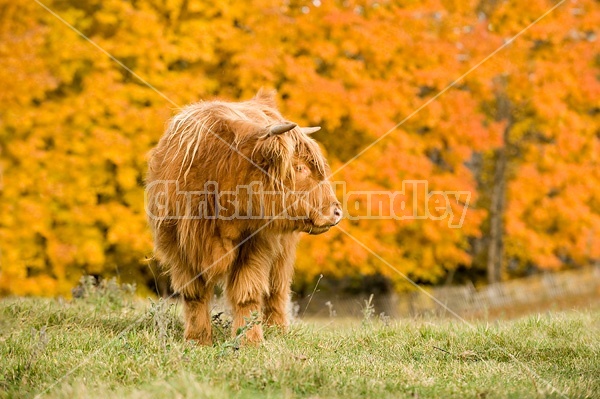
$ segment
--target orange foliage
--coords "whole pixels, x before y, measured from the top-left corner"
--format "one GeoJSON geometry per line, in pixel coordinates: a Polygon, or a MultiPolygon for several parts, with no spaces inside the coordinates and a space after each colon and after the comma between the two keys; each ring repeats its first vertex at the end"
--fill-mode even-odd
{"type": "MultiPolygon", "coordinates": [[[[353,1],[302,1],[206,2],[191,0],[122,2],[118,0],[48,1],[46,5],[154,87],[148,87],[37,4],[0,0],[0,82],[0,157],[0,294],[65,295],[83,273],[114,275],[144,283],[154,279],[143,259],[151,255],[151,238],[144,218],[143,187],[147,151],[155,144],[174,108],[205,98],[247,99],[262,86],[277,88],[283,113],[300,124],[324,126],[316,136],[328,153],[335,180],[345,182],[347,191],[402,191],[406,180],[426,180],[430,191],[467,191],[472,193],[461,229],[449,227],[449,219],[345,220],[340,227],[417,281],[436,283],[457,267],[478,267],[472,241],[486,237],[488,170],[477,168],[475,160],[489,161],[493,150],[501,145],[505,122],[494,118],[494,78],[507,77],[506,94],[515,107],[510,135],[516,150],[511,165],[505,221],[505,260],[525,267],[550,268],[582,265],[600,258],[600,179],[598,35],[600,8],[593,0],[568,1],[413,116],[414,112],[553,6],[550,1],[514,2],[429,0],[421,2],[353,1]],[[393,129],[388,136],[353,160],[354,155],[393,129]]],[[[341,277],[381,273],[400,284],[403,279],[340,230],[303,239],[298,253],[297,280],[300,284],[322,273],[341,277]]],[[[427,203],[407,201],[405,209],[393,203],[385,211],[424,214],[427,203]]],[[[450,196],[447,204],[455,215],[462,215],[466,199],[450,196]]],[[[416,195],[409,186],[407,198],[416,195]]],[[[359,201],[361,213],[367,206],[359,201]]]]}

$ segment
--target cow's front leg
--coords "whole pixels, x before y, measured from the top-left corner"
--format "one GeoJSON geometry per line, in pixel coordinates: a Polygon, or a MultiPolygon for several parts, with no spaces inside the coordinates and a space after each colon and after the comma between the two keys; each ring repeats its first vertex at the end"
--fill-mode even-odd
{"type": "Polygon", "coordinates": [[[270,260],[273,255],[272,243],[257,235],[241,248],[238,259],[229,275],[227,286],[227,295],[233,310],[233,335],[235,336],[240,328],[245,328],[247,320],[251,318],[253,311],[259,314],[255,324],[247,329],[243,342],[258,343],[263,340],[261,308],[263,304],[263,298],[269,293],[269,278],[270,260]]]}
{"type": "Polygon", "coordinates": [[[290,299],[290,287],[293,275],[296,249],[299,238],[299,233],[281,235],[281,251],[275,259],[272,266],[270,274],[270,287],[269,294],[265,296],[264,303],[264,315],[266,324],[278,326],[286,330],[289,323],[287,310],[290,299]]]}
{"type": "Polygon", "coordinates": [[[247,328],[246,324],[255,311],[258,317],[253,326],[249,327],[245,333],[245,337],[242,341],[247,341],[251,343],[260,343],[263,339],[263,334],[261,325],[262,317],[260,313],[262,306],[262,298],[267,288],[258,278],[263,278],[257,270],[253,270],[249,268],[243,268],[236,273],[234,278],[230,278],[228,285],[228,296],[232,306],[233,314],[233,336],[237,335],[240,328],[247,328]]]}

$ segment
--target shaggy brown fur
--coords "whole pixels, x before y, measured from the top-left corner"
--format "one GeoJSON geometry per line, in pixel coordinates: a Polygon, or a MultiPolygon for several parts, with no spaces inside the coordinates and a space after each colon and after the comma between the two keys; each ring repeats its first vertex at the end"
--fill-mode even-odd
{"type": "MultiPolygon", "coordinates": [[[[184,301],[185,337],[206,345],[211,343],[209,304],[215,284],[225,280],[226,292],[234,313],[233,332],[243,325],[253,311],[262,311],[265,322],[286,327],[286,307],[289,297],[296,245],[301,231],[319,235],[340,221],[341,213],[340,206],[328,181],[329,167],[318,146],[303,130],[286,121],[276,108],[274,92],[261,91],[252,100],[240,103],[202,102],[188,106],[172,119],[165,134],[150,155],[147,182],[147,212],[155,243],[155,256],[170,274],[174,290],[182,295],[184,301]]],[[[258,342],[262,340],[261,325],[256,325],[246,335],[247,341],[258,342]]]]}

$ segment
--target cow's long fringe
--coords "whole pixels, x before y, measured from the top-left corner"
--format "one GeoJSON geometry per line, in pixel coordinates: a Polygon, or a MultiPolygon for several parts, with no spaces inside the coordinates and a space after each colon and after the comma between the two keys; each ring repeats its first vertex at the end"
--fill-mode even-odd
{"type": "MultiPolygon", "coordinates": [[[[178,137],[177,151],[172,158],[176,159],[183,146],[186,146],[178,179],[187,162],[187,167],[184,179],[188,175],[201,144],[206,152],[211,152],[214,148],[209,144],[214,144],[219,147],[223,145],[229,145],[238,152],[242,143],[249,142],[255,144],[251,154],[245,160],[250,163],[258,149],[264,157],[279,160],[281,167],[279,171],[270,171],[271,183],[276,187],[288,178],[293,178],[293,170],[292,163],[294,155],[311,163],[323,176],[326,172],[326,163],[316,142],[306,135],[295,129],[288,133],[260,141],[256,140],[264,134],[264,129],[273,124],[287,122],[277,110],[260,102],[261,91],[257,99],[240,103],[210,102],[202,102],[185,107],[179,114],[172,118],[168,128],[169,144],[173,137],[178,137]],[[232,138],[228,139],[222,136],[219,128],[234,128],[229,124],[236,124],[237,129],[232,138]],[[245,129],[240,129],[240,122],[247,122],[245,129]]],[[[267,102],[272,100],[267,97],[267,102]]],[[[254,166],[260,168],[259,164],[254,166]]]]}

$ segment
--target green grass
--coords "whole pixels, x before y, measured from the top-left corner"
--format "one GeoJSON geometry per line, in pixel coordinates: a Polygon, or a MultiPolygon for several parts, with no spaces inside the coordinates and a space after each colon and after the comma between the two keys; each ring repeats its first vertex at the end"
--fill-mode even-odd
{"type": "Polygon", "coordinates": [[[333,319],[322,322],[296,322],[287,335],[267,329],[265,343],[259,347],[240,347],[224,333],[221,322],[215,325],[216,342],[213,347],[199,347],[182,339],[182,326],[174,306],[161,302],[147,304],[128,297],[104,292],[87,295],[72,301],[15,298],[0,300],[0,397],[22,398],[35,396],[59,398],[161,398],[170,397],[211,398],[295,397],[326,398],[471,398],[600,397],[600,311],[543,314],[508,322],[475,322],[473,327],[459,321],[432,319],[406,319],[389,323],[374,319],[353,322],[333,319]]]}

